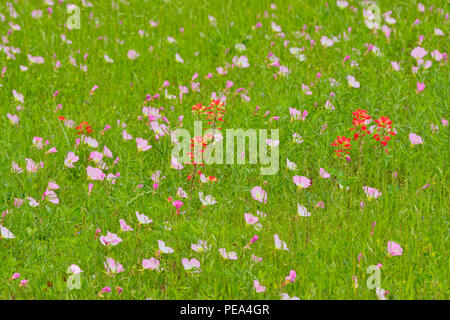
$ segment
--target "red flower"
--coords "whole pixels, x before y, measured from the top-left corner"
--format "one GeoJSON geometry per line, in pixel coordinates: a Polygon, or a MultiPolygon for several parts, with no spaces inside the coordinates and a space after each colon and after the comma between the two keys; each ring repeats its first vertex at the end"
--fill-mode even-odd
{"type": "Polygon", "coordinates": [[[337,139],[330,145],[337,147],[336,151],[335,149],[336,154],[340,157],[342,152],[344,152],[348,154],[351,152],[347,151],[351,149],[351,146],[350,139],[345,137],[346,136],[337,136],[337,139]]]}
{"type": "Polygon", "coordinates": [[[391,128],[392,120],[390,120],[390,118],[383,116],[379,119],[375,120],[379,127],[386,128],[391,128]]]}
{"type": "Polygon", "coordinates": [[[81,122],[79,126],[76,127],[76,131],[77,130],[79,135],[84,133],[88,135],[91,133],[92,133],[92,128],[89,124],[88,122],[81,122]]]}
{"type": "Polygon", "coordinates": [[[358,109],[352,113],[354,117],[353,120],[353,125],[356,127],[363,125],[367,122],[366,121],[371,119],[371,117],[367,114],[367,110],[364,110],[358,109]]]}

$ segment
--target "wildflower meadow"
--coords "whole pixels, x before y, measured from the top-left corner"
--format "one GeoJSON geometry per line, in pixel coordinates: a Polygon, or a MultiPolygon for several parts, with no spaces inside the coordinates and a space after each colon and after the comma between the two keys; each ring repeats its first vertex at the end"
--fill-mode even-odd
{"type": "Polygon", "coordinates": [[[449,5],[448,1],[258,0],[1,0],[0,13],[0,300],[98,299],[103,300],[401,300],[405,299],[448,300],[448,232],[449,70],[448,65],[449,5]]]}

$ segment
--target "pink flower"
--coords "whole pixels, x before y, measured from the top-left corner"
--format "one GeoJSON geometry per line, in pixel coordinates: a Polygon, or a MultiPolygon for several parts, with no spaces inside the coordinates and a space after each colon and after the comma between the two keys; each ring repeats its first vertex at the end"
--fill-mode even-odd
{"type": "Polygon", "coordinates": [[[385,289],[380,288],[376,288],[376,294],[379,300],[387,300],[386,295],[390,292],[383,290],[385,289]]]}
{"type": "Polygon", "coordinates": [[[138,152],[146,151],[152,148],[152,146],[150,145],[148,145],[148,141],[141,138],[136,138],[137,148],[138,148],[138,152]]]}
{"type": "Polygon", "coordinates": [[[41,166],[37,165],[32,159],[25,158],[26,164],[26,170],[29,172],[35,173],[40,168],[38,167],[42,167],[42,163],[41,162],[41,166]]]}
{"type": "Polygon", "coordinates": [[[99,239],[102,244],[106,246],[111,245],[111,246],[115,246],[121,242],[122,242],[122,239],[115,234],[108,231],[106,236],[101,236],[99,239]]]}
{"type": "Polygon", "coordinates": [[[176,170],[180,170],[184,168],[182,164],[178,162],[178,159],[174,157],[172,157],[171,160],[171,167],[176,170]]]}
{"type": "Polygon", "coordinates": [[[176,210],[177,208],[177,214],[181,213],[180,212],[180,209],[183,204],[183,202],[179,200],[177,200],[173,202],[172,205],[175,206],[176,210]]]}
{"type": "Polygon", "coordinates": [[[30,280],[24,279],[22,281],[21,279],[19,286],[22,287],[27,287],[27,285],[29,281],[30,280]]]}
{"type": "Polygon", "coordinates": [[[133,231],[133,227],[132,229],[129,225],[127,225],[124,219],[120,219],[119,221],[121,230],[125,232],[128,231],[133,231]]]}
{"type": "Polygon", "coordinates": [[[138,53],[134,50],[129,50],[127,54],[128,58],[128,59],[133,60],[134,60],[141,55],[138,54],[140,53],[138,53]]]}
{"type": "Polygon", "coordinates": [[[55,204],[59,204],[59,200],[56,193],[52,190],[47,189],[44,193],[42,197],[42,200],[46,199],[47,200],[50,202],[55,204]]]}
{"type": "Polygon", "coordinates": [[[257,255],[252,254],[252,260],[256,263],[262,262],[262,258],[260,257],[255,256],[257,255]]]}
{"type": "Polygon", "coordinates": [[[418,135],[414,133],[410,133],[409,136],[410,141],[412,145],[416,145],[424,143],[423,142],[422,138],[418,135]]]}
{"type": "Polygon", "coordinates": [[[298,208],[298,213],[300,216],[307,217],[311,215],[311,213],[307,211],[306,207],[303,206],[298,203],[297,202],[298,208]]]}
{"type": "Polygon", "coordinates": [[[289,294],[285,293],[282,293],[281,296],[281,300],[300,300],[299,298],[295,296],[291,297],[290,298],[289,294]]]}
{"type": "Polygon", "coordinates": [[[346,78],[348,82],[349,86],[353,87],[354,88],[360,88],[360,82],[356,81],[355,77],[350,75],[349,74],[346,78]]]}
{"type": "Polygon", "coordinates": [[[221,248],[218,250],[221,255],[224,259],[233,260],[237,260],[237,254],[233,251],[227,252],[225,248],[221,248]]]}
{"type": "Polygon", "coordinates": [[[136,213],[135,211],[136,215],[136,216],[140,224],[148,224],[153,222],[151,218],[150,220],[146,215],[142,214],[140,214],[137,210],[136,213]]]}
{"type": "Polygon", "coordinates": [[[170,247],[166,246],[164,241],[160,240],[158,240],[158,242],[159,250],[163,253],[170,254],[174,252],[174,250],[170,247]]]}
{"type": "Polygon", "coordinates": [[[99,152],[95,151],[93,151],[90,153],[89,160],[94,162],[95,163],[99,163],[103,158],[103,154],[99,152]]]}
{"type": "Polygon", "coordinates": [[[387,244],[387,249],[388,253],[392,256],[398,256],[402,255],[403,250],[401,246],[397,243],[392,241],[389,241],[387,244]]]}
{"type": "Polygon", "coordinates": [[[232,60],[233,64],[239,68],[248,68],[249,66],[248,60],[246,56],[239,56],[241,57],[235,56],[232,60]]]}
{"type": "Polygon", "coordinates": [[[277,234],[275,234],[274,237],[275,245],[276,249],[280,250],[284,250],[289,251],[289,250],[285,242],[281,240],[277,234]]]}
{"type": "Polygon", "coordinates": [[[99,295],[102,295],[103,293],[107,293],[111,292],[111,288],[109,286],[105,286],[104,289],[103,287],[99,293],[99,295]]]}
{"type": "Polygon", "coordinates": [[[154,258],[149,258],[151,259],[144,259],[142,262],[143,268],[146,269],[156,270],[159,271],[159,268],[160,264],[159,260],[158,260],[154,258]]]}
{"type": "Polygon", "coordinates": [[[417,47],[413,49],[411,53],[411,56],[416,59],[422,59],[425,55],[426,57],[427,52],[426,50],[420,47],[417,47]]]}
{"type": "Polygon", "coordinates": [[[182,264],[185,270],[190,270],[194,269],[195,271],[193,272],[201,272],[200,266],[200,262],[197,259],[193,258],[190,260],[186,258],[183,258],[182,260],[182,264]]]}
{"type": "Polygon", "coordinates": [[[256,186],[252,188],[251,193],[253,199],[261,203],[267,203],[267,194],[260,186],[256,186]]]}
{"type": "Polygon", "coordinates": [[[289,275],[285,277],[285,280],[287,284],[290,283],[295,282],[296,276],[296,272],[294,270],[290,270],[289,275]]]}
{"type": "Polygon", "coordinates": [[[210,246],[208,246],[206,241],[202,240],[199,240],[197,244],[191,244],[191,249],[196,252],[201,253],[205,251],[209,251],[210,250],[210,246]]]}
{"type": "Polygon", "coordinates": [[[180,187],[178,187],[177,192],[177,196],[181,197],[182,198],[186,198],[188,197],[186,192],[180,187]]]}
{"type": "Polygon", "coordinates": [[[101,169],[88,166],[86,169],[88,179],[94,180],[98,180],[103,181],[106,176],[102,171],[101,169]]]}
{"type": "Polygon", "coordinates": [[[111,258],[106,258],[106,262],[104,262],[105,269],[107,273],[111,274],[120,273],[124,271],[124,269],[122,265],[111,258]]]}
{"type": "Polygon", "coordinates": [[[365,193],[369,199],[369,200],[374,199],[376,199],[382,195],[383,194],[376,189],[371,187],[365,186],[364,185],[363,189],[365,193]]]}
{"type": "Polygon", "coordinates": [[[320,168],[320,169],[319,173],[322,178],[326,179],[330,177],[330,174],[323,169],[325,168],[320,168]]]}
{"type": "Polygon", "coordinates": [[[244,216],[245,220],[247,224],[252,225],[258,222],[259,220],[259,218],[254,216],[253,215],[249,213],[245,213],[244,216]]]}
{"type": "Polygon", "coordinates": [[[16,115],[12,115],[8,113],[7,112],[7,117],[9,120],[11,124],[11,125],[15,125],[17,124],[18,126],[19,122],[19,117],[16,115]]]}
{"type": "Polygon", "coordinates": [[[425,83],[423,83],[417,82],[417,91],[418,93],[422,92],[425,88],[425,83]]]}
{"type": "Polygon", "coordinates": [[[295,175],[293,178],[294,183],[300,188],[306,188],[310,186],[311,184],[311,180],[306,177],[302,176],[295,175]]]}
{"type": "Polygon", "coordinates": [[[69,266],[69,268],[73,275],[74,274],[79,274],[84,271],[79,267],[79,266],[75,264],[73,264],[69,266]]]}
{"type": "Polygon", "coordinates": [[[11,278],[11,280],[14,280],[19,278],[22,276],[18,273],[14,273],[11,278]]]}
{"type": "Polygon", "coordinates": [[[76,153],[72,152],[69,152],[66,157],[64,162],[65,166],[72,168],[74,167],[73,163],[76,163],[79,159],[79,157],[74,154],[76,153]]]}
{"type": "Polygon", "coordinates": [[[92,95],[93,95],[95,91],[99,88],[98,85],[94,85],[92,89],[90,90],[89,94],[92,95]]]}
{"type": "Polygon", "coordinates": [[[258,280],[254,280],[254,284],[253,285],[257,293],[265,292],[266,291],[266,287],[261,285],[258,280]]]}
{"type": "Polygon", "coordinates": [[[92,192],[92,188],[93,190],[94,184],[93,183],[89,183],[88,188],[88,194],[89,196],[92,192]]]}
{"type": "Polygon", "coordinates": [[[396,71],[400,71],[400,65],[399,63],[395,61],[391,61],[391,65],[394,70],[396,71]]]}

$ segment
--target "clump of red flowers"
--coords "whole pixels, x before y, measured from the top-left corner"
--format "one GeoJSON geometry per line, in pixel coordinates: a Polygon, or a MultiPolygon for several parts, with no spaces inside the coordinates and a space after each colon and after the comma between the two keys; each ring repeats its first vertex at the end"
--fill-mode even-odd
{"type": "MultiPolygon", "coordinates": [[[[376,124],[369,127],[372,121],[372,117],[367,112],[367,110],[358,109],[352,113],[353,117],[353,127],[348,130],[353,132],[353,142],[358,140],[364,142],[366,137],[372,137],[373,141],[379,142],[384,147],[386,147],[392,136],[396,136],[396,132],[392,125],[392,120],[386,116],[382,116],[378,119],[374,120],[376,124]]],[[[344,136],[338,136],[336,140],[330,144],[336,148],[335,153],[341,158],[342,153],[349,154],[352,147],[351,139],[344,136]]],[[[384,152],[388,153],[387,147],[384,152]]]]}
{"type": "Polygon", "coordinates": [[[92,134],[92,127],[90,126],[88,122],[81,122],[76,128],[78,135],[84,134],[89,135],[91,132],[92,134]]]}
{"type": "Polygon", "coordinates": [[[225,103],[220,100],[212,100],[209,107],[205,106],[200,103],[197,104],[192,107],[193,114],[202,115],[206,117],[207,122],[213,129],[217,129],[221,130],[221,128],[217,126],[219,123],[224,121],[224,115],[226,111],[225,108],[225,103]]]}
{"type": "Polygon", "coordinates": [[[208,143],[208,140],[201,137],[194,137],[191,141],[190,146],[191,150],[188,154],[191,160],[191,164],[193,165],[193,169],[187,178],[189,182],[192,179],[193,184],[196,176],[198,176],[201,182],[206,182],[208,181],[213,182],[217,182],[217,179],[213,176],[207,176],[203,175],[201,171],[197,169],[197,166],[206,166],[202,163],[197,163],[196,160],[200,159],[202,162],[204,152],[208,143]]]}
{"type": "Polygon", "coordinates": [[[336,147],[335,153],[339,156],[337,157],[341,157],[341,153],[345,153],[348,154],[350,153],[351,147],[350,139],[349,139],[344,136],[337,136],[337,138],[331,145],[336,147]]]}

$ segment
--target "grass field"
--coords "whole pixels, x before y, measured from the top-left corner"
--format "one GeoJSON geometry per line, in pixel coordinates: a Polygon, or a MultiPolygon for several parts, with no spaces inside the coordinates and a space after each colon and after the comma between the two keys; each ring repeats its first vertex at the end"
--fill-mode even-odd
{"type": "Polygon", "coordinates": [[[258,1],[104,0],[40,1],[4,0],[0,5],[0,133],[0,299],[449,299],[448,166],[449,134],[448,1],[376,1],[376,5],[355,1],[258,1]],[[226,139],[226,129],[277,129],[279,137],[268,135],[266,142],[280,168],[275,174],[261,175],[262,163],[244,164],[179,164],[172,158],[176,129],[184,128],[193,134],[194,120],[201,121],[204,129],[214,128],[215,138],[205,137],[206,148],[226,139]]]}

